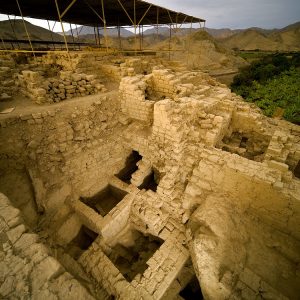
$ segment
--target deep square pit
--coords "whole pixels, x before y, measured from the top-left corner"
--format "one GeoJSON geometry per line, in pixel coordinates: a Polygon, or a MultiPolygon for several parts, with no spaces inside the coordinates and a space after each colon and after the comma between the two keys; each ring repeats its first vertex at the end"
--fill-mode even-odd
{"type": "Polygon", "coordinates": [[[127,192],[116,187],[111,185],[107,185],[105,188],[93,196],[89,198],[81,197],[82,202],[86,203],[85,204],[93,209],[103,217],[109,213],[127,194],[127,192]]]}
{"type": "MultiPolygon", "coordinates": [[[[139,274],[143,274],[148,267],[147,262],[154,254],[160,247],[163,243],[163,240],[153,236],[151,234],[145,235],[138,231],[133,229],[130,233],[131,240],[129,245],[121,244],[122,240],[117,244],[113,247],[111,253],[108,255],[110,259],[119,270],[129,283],[139,274]]],[[[126,239],[128,243],[128,235],[126,239]]]]}
{"type": "Polygon", "coordinates": [[[78,233],[74,239],[68,244],[67,248],[67,252],[76,260],[79,258],[82,253],[88,249],[98,236],[98,234],[86,227],[87,226],[82,225],[78,233]]]}

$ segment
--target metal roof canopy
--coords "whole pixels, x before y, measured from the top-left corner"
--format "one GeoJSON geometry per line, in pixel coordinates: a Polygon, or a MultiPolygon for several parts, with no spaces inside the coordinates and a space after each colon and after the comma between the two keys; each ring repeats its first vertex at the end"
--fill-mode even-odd
{"type": "MultiPolygon", "coordinates": [[[[102,10],[102,0],[57,0],[63,22],[91,26],[104,26],[102,16],[105,14],[106,26],[132,26],[133,24],[140,25],[145,25],[181,23],[187,23],[206,22],[203,19],[187,15],[183,13],[177,12],[140,0],[103,0],[104,14],[102,10]]],[[[55,0],[18,0],[24,17],[29,17],[55,21],[59,21],[55,0]]],[[[16,1],[12,0],[10,1],[1,1],[0,9],[0,13],[19,16],[20,14],[16,1]]]]}

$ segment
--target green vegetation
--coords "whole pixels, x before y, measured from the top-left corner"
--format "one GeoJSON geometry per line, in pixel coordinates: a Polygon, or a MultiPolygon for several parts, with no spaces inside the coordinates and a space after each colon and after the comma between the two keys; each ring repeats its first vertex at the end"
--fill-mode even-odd
{"type": "Polygon", "coordinates": [[[249,62],[251,62],[255,60],[262,59],[262,58],[267,56],[271,54],[272,54],[272,52],[260,51],[241,51],[237,49],[237,50],[234,49],[239,56],[249,62]]]}
{"type": "Polygon", "coordinates": [[[263,110],[266,116],[272,117],[279,108],[284,110],[283,116],[286,120],[300,125],[300,54],[296,53],[288,57],[282,54],[271,55],[264,57],[260,60],[254,62],[242,70],[240,74],[235,77],[231,87],[234,92],[242,96],[246,101],[254,103],[263,110]]]}

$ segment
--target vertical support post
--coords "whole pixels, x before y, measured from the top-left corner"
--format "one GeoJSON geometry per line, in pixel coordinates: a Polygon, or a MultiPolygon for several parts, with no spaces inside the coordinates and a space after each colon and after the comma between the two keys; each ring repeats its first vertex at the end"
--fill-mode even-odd
{"type": "Polygon", "coordinates": [[[64,28],[59,8],[57,1],[58,0],[55,0],[56,7],[58,15],[59,20],[61,24],[61,29],[62,27],[63,34],[65,45],[67,51],[68,57],[72,68],[72,64],[71,57],[69,51],[68,45],[66,37],[64,28]]]}
{"type": "Polygon", "coordinates": [[[97,24],[97,34],[98,44],[100,48],[100,36],[99,31],[99,27],[97,24]]]}
{"type": "Polygon", "coordinates": [[[104,26],[104,35],[105,41],[106,51],[108,52],[107,34],[106,21],[105,15],[104,4],[104,0],[101,0],[102,13],[104,26]]]}
{"type": "Polygon", "coordinates": [[[75,41],[72,28],[71,23],[69,23],[70,27],[71,35],[72,35],[73,45],[73,49],[75,49],[75,41]]]}
{"type": "Polygon", "coordinates": [[[158,39],[159,35],[159,24],[158,26],[159,22],[159,7],[157,7],[157,21],[156,19],[157,23],[156,21],[157,25],[157,43],[158,41],[159,37],[158,39]]]}
{"type": "MultiPolygon", "coordinates": [[[[118,24],[117,30],[118,28],[118,36],[119,46],[119,50],[123,49],[122,48],[121,41],[121,30],[119,25],[118,24]]],[[[119,23],[119,21],[117,22],[119,23]]]]}
{"type": "Polygon", "coordinates": [[[55,50],[55,45],[53,37],[53,33],[51,29],[49,20],[47,20],[49,30],[51,34],[51,38],[54,50],[55,50]]]}
{"type": "MultiPolygon", "coordinates": [[[[17,42],[18,47],[20,50],[20,44],[19,44],[17,36],[13,26],[10,18],[8,14],[7,17],[8,15],[8,18],[12,31],[17,42]]],[[[14,49],[13,42],[12,44],[12,48],[14,49]]]]}
{"type": "Polygon", "coordinates": [[[22,13],[21,8],[19,4],[19,2],[20,1],[16,0],[17,5],[21,16],[22,18],[23,23],[26,33],[30,46],[31,49],[34,57],[35,59],[35,55],[33,47],[31,41],[30,36],[28,32],[26,24],[22,13]]]}
{"type": "Polygon", "coordinates": [[[134,0],[134,24],[135,40],[135,56],[137,53],[137,40],[136,33],[137,35],[136,28],[136,0],[134,0]]]}
{"type": "Polygon", "coordinates": [[[190,58],[190,51],[192,39],[192,35],[191,37],[192,33],[193,19],[193,18],[192,16],[190,27],[190,33],[188,41],[188,45],[186,51],[187,49],[187,66],[190,58]]]}
{"type": "Polygon", "coordinates": [[[141,42],[141,27],[139,24],[139,50],[140,52],[142,47],[141,42]]]}
{"type": "Polygon", "coordinates": [[[142,48],[141,46],[142,49],[140,50],[143,50],[143,43],[144,33],[143,24],[142,27],[142,48]]]}
{"type": "Polygon", "coordinates": [[[97,39],[96,32],[96,28],[94,25],[93,30],[94,28],[94,33],[95,43],[97,46],[97,39]]]}
{"type": "MultiPolygon", "coordinates": [[[[79,40],[79,34],[77,24],[75,24],[76,28],[77,38],[79,40]]],[[[79,43],[79,51],[81,49],[80,42],[80,40],[79,43]]]]}
{"type": "Polygon", "coordinates": [[[4,50],[7,50],[4,42],[2,37],[1,35],[1,39],[4,50]]]}
{"type": "Polygon", "coordinates": [[[171,41],[172,33],[171,24],[168,26],[170,26],[169,37],[169,61],[171,58],[171,41]]]}

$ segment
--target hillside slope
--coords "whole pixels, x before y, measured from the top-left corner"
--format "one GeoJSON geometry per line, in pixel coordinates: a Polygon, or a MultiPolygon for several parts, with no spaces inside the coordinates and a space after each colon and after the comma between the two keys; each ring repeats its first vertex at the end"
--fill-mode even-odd
{"type": "Polygon", "coordinates": [[[221,40],[224,46],[232,49],[235,48],[242,50],[252,50],[275,51],[300,51],[300,22],[293,24],[288,26],[282,29],[276,30],[263,30],[259,28],[253,28],[242,31],[221,40]]]}
{"type": "MultiPolygon", "coordinates": [[[[189,67],[193,69],[200,69],[204,71],[209,71],[236,70],[247,63],[242,58],[235,56],[233,52],[225,48],[204,30],[200,29],[185,37],[180,37],[176,36],[172,38],[170,46],[173,51],[172,54],[172,58],[184,62],[189,67]],[[182,51],[175,51],[177,50],[184,50],[182,51]]],[[[165,40],[153,46],[157,50],[167,50],[169,47],[169,40],[165,40]]]]}
{"type": "Polygon", "coordinates": [[[288,51],[289,50],[293,50],[297,49],[300,50],[300,22],[293,24],[286,27],[271,34],[269,37],[272,41],[285,45],[288,51]]]}
{"type": "MultiPolygon", "coordinates": [[[[16,38],[13,32],[9,21],[8,20],[2,21],[0,21],[0,34],[3,39],[13,39],[26,40],[28,39],[24,27],[23,21],[18,19],[19,20],[12,20],[12,24],[16,35],[16,38]]],[[[32,40],[39,41],[51,41],[51,32],[53,37],[54,41],[63,41],[63,37],[59,34],[50,31],[44,28],[34,25],[29,22],[25,21],[26,22],[26,26],[32,40]]]]}
{"type": "MultiPolygon", "coordinates": [[[[75,36],[77,36],[77,32],[78,32],[78,36],[93,35],[95,34],[94,28],[89,26],[78,26],[77,29],[72,29],[74,37],[75,36]]],[[[106,34],[111,37],[117,37],[118,35],[118,29],[116,28],[107,28],[106,30],[106,34]]],[[[120,28],[120,33],[122,37],[129,37],[134,35],[134,33],[124,28],[120,28]]],[[[104,36],[105,33],[103,28],[99,28],[99,31],[98,31],[100,35],[104,36]]],[[[71,30],[65,31],[66,35],[72,35],[72,34],[71,30]]]]}

